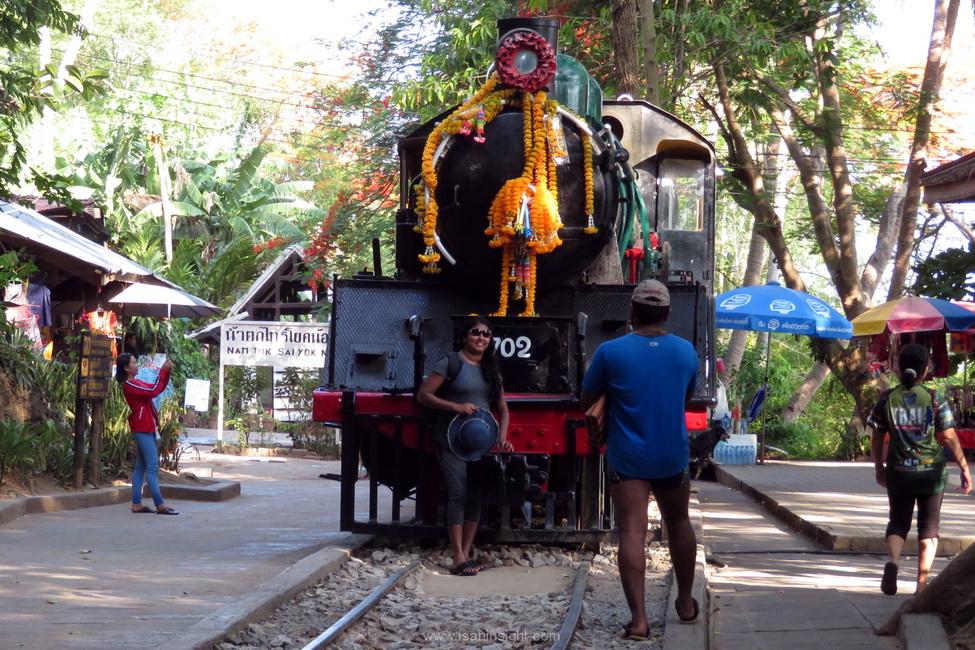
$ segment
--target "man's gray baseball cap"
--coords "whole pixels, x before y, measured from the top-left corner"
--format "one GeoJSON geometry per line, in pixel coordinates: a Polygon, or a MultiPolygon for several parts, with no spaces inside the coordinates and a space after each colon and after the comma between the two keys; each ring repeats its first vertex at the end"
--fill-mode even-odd
{"type": "Polygon", "coordinates": [[[652,307],[670,306],[670,298],[668,289],[664,284],[656,280],[649,279],[641,281],[635,288],[631,297],[631,302],[652,307]]]}

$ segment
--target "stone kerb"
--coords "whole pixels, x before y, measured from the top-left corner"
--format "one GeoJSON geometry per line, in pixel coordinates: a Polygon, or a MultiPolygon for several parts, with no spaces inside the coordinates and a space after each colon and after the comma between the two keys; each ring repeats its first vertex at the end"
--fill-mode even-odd
{"type": "MultiPolygon", "coordinates": [[[[128,502],[131,498],[131,486],[118,486],[79,492],[72,492],[60,494],[24,497],[0,501],[0,526],[20,517],[29,514],[38,514],[118,504],[128,502]]],[[[240,495],[241,487],[238,481],[219,481],[212,484],[197,486],[166,484],[161,484],[162,496],[167,499],[213,502],[225,501],[240,495]]],[[[143,495],[149,496],[147,485],[143,495]]]]}

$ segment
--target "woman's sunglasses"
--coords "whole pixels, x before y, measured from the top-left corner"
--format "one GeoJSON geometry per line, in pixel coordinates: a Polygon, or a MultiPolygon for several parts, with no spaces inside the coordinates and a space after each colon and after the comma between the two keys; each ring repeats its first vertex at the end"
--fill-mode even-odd
{"type": "Polygon", "coordinates": [[[472,328],[469,332],[471,336],[477,336],[487,338],[491,338],[492,334],[490,330],[476,328],[472,328]]]}

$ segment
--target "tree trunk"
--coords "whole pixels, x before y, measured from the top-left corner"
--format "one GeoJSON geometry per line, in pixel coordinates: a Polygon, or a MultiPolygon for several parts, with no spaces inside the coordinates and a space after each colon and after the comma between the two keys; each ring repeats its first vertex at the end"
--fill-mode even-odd
{"type": "Polygon", "coordinates": [[[830,374],[829,366],[824,363],[816,362],[802,383],[794,393],[790,400],[780,413],[781,420],[787,424],[795,421],[809,404],[822,384],[830,374]]]}
{"type": "MultiPolygon", "coordinates": [[[[758,284],[765,261],[765,241],[758,232],[758,220],[754,219],[752,233],[743,282],[743,286],[753,286],[758,284]]],[[[726,371],[722,379],[727,386],[731,386],[731,380],[739,369],[746,345],[748,332],[743,330],[733,330],[724,359],[726,371]]]]}
{"type": "Polygon", "coordinates": [[[893,252],[901,217],[901,208],[906,188],[902,185],[893,192],[888,198],[878,228],[877,244],[861,274],[861,284],[864,293],[870,300],[872,298],[893,252]]]}
{"type": "Polygon", "coordinates": [[[619,82],[620,92],[629,94],[634,97],[639,97],[641,89],[639,78],[639,69],[637,55],[637,43],[636,36],[638,32],[637,17],[637,0],[612,0],[612,36],[614,55],[619,82]]]}
{"type": "MultiPolygon", "coordinates": [[[[941,614],[953,620],[956,614],[961,614],[970,620],[975,593],[972,589],[972,584],[975,579],[975,545],[971,545],[954,558],[938,575],[929,580],[925,588],[901,605],[895,614],[882,626],[877,630],[877,634],[890,636],[897,633],[903,615],[918,612],[932,612],[941,614]]],[[[951,621],[959,624],[965,621],[951,621]]]]}
{"type": "Polygon", "coordinates": [[[639,5],[642,28],[641,33],[644,55],[643,69],[646,82],[646,99],[655,105],[660,106],[660,96],[658,68],[656,49],[656,31],[653,0],[639,0],[639,5]]]}
{"type": "Polygon", "coordinates": [[[735,164],[732,174],[743,186],[747,194],[747,200],[741,204],[739,197],[735,197],[736,201],[755,216],[760,233],[769,245],[788,287],[804,292],[805,286],[784,237],[781,220],[775,212],[766,192],[764,181],[750,152],[742,129],[738,122],[731,99],[723,63],[717,60],[712,62],[724,116],[723,121],[714,107],[704,101],[705,105],[712,113],[721,126],[723,136],[729,148],[729,153],[735,164]]]}
{"type": "Polygon", "coordinates": [[[938,98],[951,47],[951,42],[959,7],[959,0],[935,0],[933,25],[929,45],[927,61],[921,87],[916,114],[917,118],[910,156],[905,176],[906,192],[901,212],[900,229],[892,277],[887,300],[899,297],[903,291],[914,243],[920,192],[920,176],[924,169],[927,146],[930,134],[931,112],[938,98]]]}
{"type": "MultiPolygon", "coordinates": [[[[847,317],[851,319],[863,312],[867,307],[859,282],[859,269],[856,245],[856,213],[845,145],[845,139],[839,86],[837,82],[838,73],[833,62],[833,53],[818,47],[819,43],[829,38],[826,32],[826,18],[822,17],[816,31],[811,47],[816,67],[822,107],[821,117],[823,140],[833,191],[833,206],[840,253],[836,279],[838,292],[847,317]]],[[[843,21],[839,19],[834,42],[839,42],[843,21]]]]}

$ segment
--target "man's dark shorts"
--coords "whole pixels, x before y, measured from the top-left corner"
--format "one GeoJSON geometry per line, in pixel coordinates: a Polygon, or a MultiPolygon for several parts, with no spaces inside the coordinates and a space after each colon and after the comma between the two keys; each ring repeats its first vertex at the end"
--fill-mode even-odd
{"type": "Polygon", "coordinates": [[[623,482],[635,480],[642,480],[650,483],[651,488],[656,489],[674,489],[682,487],[689,483],[689,468],[686,468],[679,473],[668,477],[658,478],[647,478],[637,477],[621,474],[610,468],[609,473],[609,479],[611,484],[617,484],[623,482]]]}

